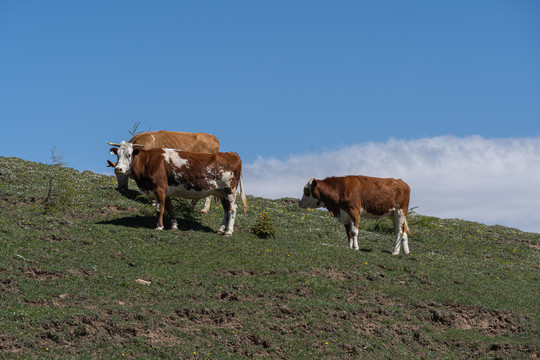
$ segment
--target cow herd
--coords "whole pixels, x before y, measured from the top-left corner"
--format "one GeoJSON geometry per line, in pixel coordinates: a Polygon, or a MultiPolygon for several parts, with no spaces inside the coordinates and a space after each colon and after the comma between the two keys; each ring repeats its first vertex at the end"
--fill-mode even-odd
{"type": "MultiPolygon", "coordinates": [[[[233,152],[219,152],[219,141],[215,136],[203,133],[194,133],[163,131],[139,133],[127,142],[116,143],[106,142],[112,146],[110,152],[117,156],[117,163],[108,161],[109,166],[114,168],[120,189],[127,189],[129,177],[134,180],[141,191],[151,199],[155,200],[158,213],[157,230],[163,230],[163,215],[165,209],[169,214],[173,230],[178,227],[170,197],[174,196],[195,200],[206,198],[203,214],[208,211],[210,204],[210,196],[214,196],[222,202],[224,212],[223,221],[217,233],[232,237],[237,209],[236,198],[239,185],[243,210],[246,214],[247,204],[242,181],[242,162],[238,154],[233,152]]],[[[395,244],[392,255],[398,255],[402,246],[404,254],[409,254],[408,237],[409,230],[406,217],[409,204],[410,188],[403,180],[390,178],[378,178],[363,176],[346,176],[344,177],[331,177],[321,180],[311,178],[304,188],[303,196],[299,203],[301,208],[326,208],[330,214],[345,226],[350,248],[355,250],[359,249],[357,237],[360,217],[376,219],[388,216],[394,224],[395,236],[395,244]]]]}

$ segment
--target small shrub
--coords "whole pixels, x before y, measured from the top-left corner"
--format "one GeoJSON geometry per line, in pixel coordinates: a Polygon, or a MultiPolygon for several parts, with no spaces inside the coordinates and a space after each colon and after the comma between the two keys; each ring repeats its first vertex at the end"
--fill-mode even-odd
{"type": "Polygon", "coordinates": [[[258,216],[256,223],[252,228],[253,233],[260,238],[265,238],[274,237],[276,232],[275,226],[272,220],[266,211],[264,211],[258,216]]]}
{"type": "Polygon", "coordinates": [[[171,200],[176,217],[185,221],[197,223],[200,223],[201,219],[201,215],[200,211],[196,211],[193,205],[191,200],[180,198],[172,197],[171,200]]]}
{"type": "Polygon", "coordinates": [[[71,181],[63,170],[66,164],[63,160],[64,156],[58,155],[56,154],[56,150],[54,147],[51,151],[51,156],[52,164],[49,168],[48,190],[46,197],[43,202],[45,214],[50,215],[59,213],[63,211],[65,207],[73,203],[77,191],[76,190],[71,181]]]}

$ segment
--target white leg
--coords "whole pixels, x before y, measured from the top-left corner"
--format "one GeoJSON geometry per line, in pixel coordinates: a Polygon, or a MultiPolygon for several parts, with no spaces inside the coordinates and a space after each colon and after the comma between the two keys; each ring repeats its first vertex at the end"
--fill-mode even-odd
{"type": "Polygon", "coordinates": [[[398,255],[400,251],[402,243],[403,241],[403,249],[405,254],[409,253],[407,237],[406,233],[404,231],[404,224],[406,220],[402,210],[398,208],[400,206],[396,204],[396,210],[394,210],[394,219],[393,217],[394,222],[395,234],[396,237],[394,249],[392,255],[398,255]]]}
{"type": "Polygon", "coordinates": [[[210,208],[211,202],[211,196],[209,196],[205,198],[205,201],[203,209],[202,208],[201,213],[206,214],[208,213],[210,208]]]}
{"type": "Polygon", "coordinates": [[[233,202],[231,205],[231,209],[228,212],[228,223],[227,230],[225,234],[226,237],[232,236],[232,234],[234,230],[234,226],[236,214],[237,205],[233,202]]]}
{"type": "Polygon", "coordinates": [[[358,227],[357,229],[351,221],[350,230],[351,228],[352,242],[352,246],[351,248],[358,251],[359,250],[358,239],[358,227]]]}
{"type": "Polygon", "coordinates": [[[171,219],[171,230],[177,230],[178,228],[178,221],[175,219],[171,219]]]}
{"type": "Polygon", "coordinates": [[[392,255],[398,255],[400,251],[401,245],[401,240],[400,235],[399,233],[396,237],[396,242],[393,250],[392,255]]]}
{"type": "Polygon", "coordinates": [[[406,232],[403,232],[402,239],[402,243],[404,252],[407,256],[410,253],[408,243],[408,237],[406,232]]]}

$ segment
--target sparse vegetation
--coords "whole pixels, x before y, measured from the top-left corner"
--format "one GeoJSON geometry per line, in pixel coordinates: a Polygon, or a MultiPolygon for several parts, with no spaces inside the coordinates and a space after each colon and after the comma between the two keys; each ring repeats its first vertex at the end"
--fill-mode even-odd
{"type": "Polygon", "coordinates": [[[0,355],[0,359],[93,359],[97,358],[196,359],[258,358],[273,359],[387,359],[391,358],[434,359],[524,359],[540,357],[540,268],[540,235],[499,226],[490,226],[457,219],[440,219],[413,213],[409,214],[411,256],[392,256],[393,235],[385,222],[361,221],[359,252],[349,250],[343,227],[325,211],[300,209],[294,199],[270,200],[248,196],[250,210],[247,216],[238,214],[232,239],[215,234],[223,215],[220,204],[213,204],[208,215],[201,216],[181,204],[177,214],[180,231],[155,231],[156,214],[149,202],[135,191],[117,192],[116,178],[62,167],[53,169],[74,188],[70,201],[53,213],[44,212],[51,166],[0,156],[0,355]],[[251,232],[262,212],[266,212],[275,225],[275,236],[261,239],[251,232]]]}
{"type": "Polygon", "coordinates": [[[135,122],[132,128],[133,129],[129,131],[129,132],[132,137],[142,132],[140,131],[138,131],[138,127],[140,126],[140,122],[136,122],[136,124],[135,122]]]}
{"type": "Polygon", "coordinates": [[[49,171],[46,175],[48,179],[48,187],[47,194],[44,200],[44,213],[48,215],[59,212],[66,206],[70,205],[75,192],[76,191],[70,183],[63,175],[64,174],[60,169],[67,164],[63,161],[64,156],[56,154],[56,148],[51,148],[51,157],[52,165],[48,167],[49,171]]]}
{"type": "Polygon", "coordinates": [[[252,232],[257,236],[261,238],[265,238],[274,237],[276,232],[276,228],[274,224],[267,211],[262,211],[258,217],[256,223],[252,228],[252,232]]]}

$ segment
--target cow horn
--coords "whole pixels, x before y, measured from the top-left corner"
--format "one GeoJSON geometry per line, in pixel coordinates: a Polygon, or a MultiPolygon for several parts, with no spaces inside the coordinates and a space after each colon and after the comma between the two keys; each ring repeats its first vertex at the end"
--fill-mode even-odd
{"type": "Polygon", "coordinates": [[[112,145],[110,146],[120,147],[120,144],[108,142],[107,140],[107,144],[112,145]]]}
{"type": "Polygon", "coordinates": [[[109,160],[107,160],[108,164],[107,167],[114,167],[112,168],[116,167],[116,163],[113,163],[109,160]]]}
{"type": "Polygon", "coordinates": [[[141,148],[145,146],[144,145],[138,144],[132,144],[132,145],[134,148],[137,147],[141,148]]]}

